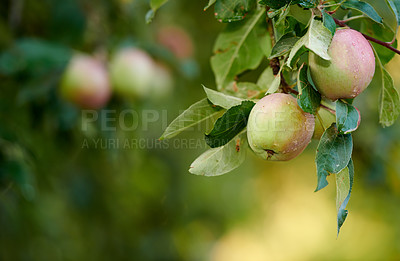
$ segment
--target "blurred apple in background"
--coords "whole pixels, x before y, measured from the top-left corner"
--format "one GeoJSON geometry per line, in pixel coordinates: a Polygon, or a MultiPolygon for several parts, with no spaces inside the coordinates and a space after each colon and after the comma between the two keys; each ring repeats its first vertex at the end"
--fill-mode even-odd
{"type": "Polygon", "coordinates": [[[167,26],[160,28],[157,35],[157,39],[160,45],[164,46],[174,54],[177,58],[182,60],[187,59],[193,56],[194,49],[193,42],[191,38],[187,32],[183,29],[179,27],[175,26],[167,26]]]}
{"type": "Polygon", "coordinates": [[[158,101],[162,100],[166,98],[172,93],[174,85],[174,82],[170,69],[163,64],[159,63],[155,63],[154,70],[154,77],[152,78],[151,91],[151,98],[157,101],[158,101]]]}
{"type": "Polygon", "coordinates": [[[130,47],[119,50],[110,63],[110,71],[112,86],[116,93],[122,96],[126,97],[155,100],[165,99],[172,92],[173,86],[173,78],[171,72],[167,66],[153,60],[153,58],[144,51],[137,48],[130,47]]]}
{"type": "Polygon", "coordinates": [[[86,54],[75,54],[71,59],[67,67],[61,80],[60,91],[61,96],[68,101],[82,108],[89,109],[98,109],[104,106],[109,100],[111,93],[111,89],[110,87],[108,73],[104,65],[98,60],[86,54]]]}
{"type": "Polygon", "coordinates": [[[151,92],[151,86],[153,81],[155,66],[154,62],[150,56],[145,52],[139,49],[131,47],[129,48],[125,48],[120,50],[115,54],[110,63],[110,76],[113,89],[117,94],[128,97],[141,98],[145,98],[149,96],[151,92]]]}

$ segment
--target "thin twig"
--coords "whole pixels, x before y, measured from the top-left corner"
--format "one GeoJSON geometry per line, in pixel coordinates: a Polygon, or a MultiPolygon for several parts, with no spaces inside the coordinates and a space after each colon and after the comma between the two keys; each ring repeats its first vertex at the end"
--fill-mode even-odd
{"type": "MultiPolygon", "coordinates": [[[[400,50],[397,49],[390,45],[390,44],[377,39],[362,33],[363,36],[368,40],[376,43],[387,48],[388,49],[400,55],[400,50]]],[[[337,25],[344,27],[350,27],[347,24],[342,21],[337,19],[333,17],[332,17],[337,25]]]]}

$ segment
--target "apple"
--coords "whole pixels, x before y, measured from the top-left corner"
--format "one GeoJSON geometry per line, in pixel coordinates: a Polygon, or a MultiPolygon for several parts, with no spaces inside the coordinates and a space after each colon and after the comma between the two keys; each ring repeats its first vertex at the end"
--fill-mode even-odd
{"type": "Polygon", "coordinates": [[[299,107],[296,99],[288,94],[276,93],[264,97],[256,103],[249,116],[247,128],[247,135],[249,144],[252,149],[257,155],[266,160],[277,161],[286,161],[294,158],[300,154],[307,146],[310,142],[314,131],[315,120],[313,115],[305,112],[299,107]]]}
{"type": "Polygon", "coordinates": [[[172,93],[174,85],[174,81],[170,70],[164,65],[160,63],[156,63],[154,67],[155,78],[154,76],[152,79],[151,86],[150,91],[151,89],[151,99],[158,101],[162,101],[166,98],[172,93]]]}
{"type": "Polygon", "coordinates": [[[309,53],[309,65],[312,78],[316,86],[322,95],[332,100],[343,99],[349,99],[354,98],[367,88],[372,80],[375,70],[375,59],[373,50],[369,42],[365,39],[363,35],[357,31],[350,29],[338,29],[335,34],[328,50],[331,60],[324,60],[312,52],[309,53]]]}
{"type": "Polygon", "coordinates": [[[98,60],[86,54],[75,54],[71,59],[61,79],[60,88],[60,95],[66,100],[75,104],[84,109],[97,109],[103,107],[109,100],[111,93],[111,88],[109,83],[109,79],[107,71],[104,65],[98,60]]]}
{"type": "Polygon", "coordinates": [[[318,110],[316,119],[315,120],[315,126],[314,133],[312,138],[315,139],[320,139],[324,133],[325,129],[329,128],[332,124],[332,123],[336,122],[336,115],[333,113],[322,107],[321,106],[318,110]]]}
{"type": "Polygon", "coordinates": [[[137,48],[129,47],[120,50],[115,54],[110,63],[110,74],[112,86],[115,92],[123,96],[130,97],[146,98],[150,96],[153,78],[158,76],[154,72],[155,65],[153,59],[145,52],[137,48]]]}
{"type": "Polygon", "coordinates": [[[175,26],[165,26],[161,27],[157,34],[157,40],[159,44],[165,47],[171,51],[176,57],[183,60],[192,57],[194,49],[193,42],[191,38],[187,32],[183,29],[179,27],[175,26]]]}

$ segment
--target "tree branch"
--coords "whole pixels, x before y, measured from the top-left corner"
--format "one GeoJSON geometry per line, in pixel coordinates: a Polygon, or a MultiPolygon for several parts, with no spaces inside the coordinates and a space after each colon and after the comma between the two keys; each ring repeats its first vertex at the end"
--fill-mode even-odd
{"type": "MultiPolygon", "coordinates": [[[[363,36],[368,40],[376,43],[387,48],[388,49],[400,55],[400,50],[397,49],[391,46],[390,44],[377,39],[362,33],[363,36]]],[[[342,21],[337,19],[333,17],[332,17],[337,25],[344,27],[350,27],[347,24],[342,21]]]]}

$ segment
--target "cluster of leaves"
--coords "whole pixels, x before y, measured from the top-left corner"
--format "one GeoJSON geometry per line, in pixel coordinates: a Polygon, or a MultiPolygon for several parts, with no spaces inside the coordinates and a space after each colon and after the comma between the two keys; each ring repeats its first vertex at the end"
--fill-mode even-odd
{"type": "MultiPolygon", "coordinates": [[[[257,100],[267,94],[278,92],[289,92],[297,95],[299,105],[305,112],[314,114],[318,120],[318,109],[322,105],[336,111],[336,123],[326,127],[317,148],[316,161],[318,181],[316,192],[328,185],[326,177],[331,174],[336,174],[338,233],[347,215],[346,205],[349,199],[353,181],[354,169],[351,157],[353,146],[351,133],[357,129],[360,122],[360,113],[352,104],[352,100],[339,100],[334,103],[326,100],[321,96],[313,82],[307,64],[309,50],[326,60],[330,60],[328,48],[337,27],[337,21],[345,22],[353,28],[384,41],[391,41],[394,48],[398,47],[395,39],[400,21],[400,1],[375,1],[371,0],[361,1],[352,0],[340,1],[294,0],[263,0],[259,2],[243,0],[211,0],[205,9],[215,3],[215,15],[218,21],[228,23],[217,39],[214,48],[214,54],[211,58],[211,65],[215,75],[218,92],[204,87],[207,97],[191,106],[168,126],[161,139],[171,138],[188,128],[205,121],[213,121],[213,129],[205,134],[205,140],[211,148],[198,157],[192,164],[189,170],[193,174],[209,176],[222,175],[236,168],[244,161],[248,145],[246,138],[246,121],[252,108],[257,100]],[[256,82],[241,81],[242,77],[245,72],[262,68],[263,70],[256,82]]],[[[379,100],[379,122],[385,127],[392,125],[400,114],[400,100],[391,77],[383,66],[394,57],[394,53],[383,46],[373,43],[376,56],[376,72],[372,83],[382,88],[379,100]]]]}

